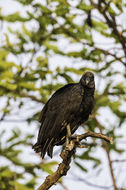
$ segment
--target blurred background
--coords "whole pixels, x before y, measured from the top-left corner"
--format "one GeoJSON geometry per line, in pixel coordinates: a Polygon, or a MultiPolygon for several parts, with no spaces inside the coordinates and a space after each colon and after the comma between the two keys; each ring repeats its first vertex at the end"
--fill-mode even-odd
{"type": "Polygon", "coordinates": [[[76,133],[81,134],[88,131],[99,132],[113,137],[114,143],[111,145],[101,140],[92,138],[88,138],[82,143],[90,146],[86,149],[77,149],[76,155],[71,164],[71,167],[67,175],[60,180],[57,185],[51,188],[51,190],[80,190],[84,189],[89,190],[97,189],[118,190],[126,190],[126,4],[125,0],[25,0],[0,0],[0,190],[31,190],[36,189],[44,180],[47,175],[53,173],[61,161],[60,155],[61,147],[55,147],[53,160],[46,156],[43,161],[32,149],[32,145],[36,142],[39,126],[38,117],[43,106],[52,94],[59,88],[68,83],[78,82],[82,74],[86,71],[92,71],[95,76],[96,87],[95,96],[95,107],[93,111],[92,116],[85,124],[78,129],[76,133]]]}

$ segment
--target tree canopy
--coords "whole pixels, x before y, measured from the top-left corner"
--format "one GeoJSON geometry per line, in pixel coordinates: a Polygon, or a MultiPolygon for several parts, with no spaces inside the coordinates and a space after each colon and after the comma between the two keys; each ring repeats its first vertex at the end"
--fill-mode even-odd
{"type": "MultiPolygon", "coordinates": [[[[52,93],[65,84],[78,81],[81,75],[86,71],[92,71],[96,79],[95,106],[92,116],[82,128],[82,131],[100,132],[114,137],[114,143],[110,145],[98,139],[91,139],[83,143],[90,146],[86,149],[78,150],[73,161],[73,167],[79,169],[84,178],[80,177],[71,170],[72,179],[81,181],[86,185],[92,186],[98,188],[109,189],[114,188],[114,190],[126,188],[124,168],[126,167],[125,160],[126,151],[125,147],[126,103],[126,28],[125,20],[126,8],[125,1],[121,0],[100,0],[96,1],[92,0],[49,0],[45,1],[29,0],[21,0],[9,1],[10,9],[6,10],[4,4],[9,2],[5,0],[0,3],[0,80],[0,125],[0,157],[1,161],[0,172],[0,189],[7,189],[30,190],[38,186],[38,181],[44,180],[45,172],[51,174],[54,170],[58,163],[57,159],[50,160],[47,158],[42,161],[31,149],[32,145],[35,141],[35,134],[37,135],[39,124],[37,121],[42,107],[49,98],[52,93]],[[85,178],[91,175],[92,171],[94,176],[95,181],[91,178],[85,178]],[[105,179],[100,181],[101,177],[107,172],[105,179]],[[108,180],[108,185],[104,184],[108,180]]],[[[62,190],[64,188],[64,178],[59,181],[62,190]]],[[[58,155],[60,150],[54,154],[58,155]]]]}

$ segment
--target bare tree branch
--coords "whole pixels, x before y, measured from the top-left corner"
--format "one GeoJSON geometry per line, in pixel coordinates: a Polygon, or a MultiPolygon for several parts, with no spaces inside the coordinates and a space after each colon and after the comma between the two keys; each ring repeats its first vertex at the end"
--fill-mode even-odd
{"type": "Polygon", "coordinates": [[[95,133],[90,131],[86,133],[81,135],[77,135],[77,137],[79,140],[80,141],[88,137],[100,138],[101,139],[106,140],[104,141],[111,143],[109,144],[113,144],[113,138],[111,137],[109,137],[100,133],[95,133]]]}
{"type": "MultiPolygon", "coordinates": [[[[108,12],[107,11],[109,7],[109,6],[112,1],[111,1],[107,3],[105,2],[107,1],[102,0],[104,1],[99,1],[97,5],[97,2],[96,4],[94,0],[90,0],[91,4],[94,8],[98,9],[99,11],[104,17],[108,26],[112,29],[112,31],[120,43],[123,49],[125,57],[126,59],[126,40],[124,36],[122,34],[124,33],[119,32],[118,27],[116,22],[115,17],[108,12]],[[105,7],[103,7],[102,8],[101,3],[104,3],[105,5],[105,7]]],[[[124,61],[123,63],[126,68],[126,64],[124,61]]]]}
{"type": "Polygon", "coordinates": [[[4,85],[4,87],[0,85],[0,89],[1,88],[5,90],[6,90],[6,92],[11,93],[15,93],[15,94],[19,96],[17,97],[28,98],[29,98],[34,101],[45,104],[46,102],[41,100],[37,98],[35,97],[37,96],[30,95],[26,93],[23,92],[19,93],[19,91],[15,90],[10,90],[6,87],[4,85]]]}
{"type": "MultiPolygon", "coordinates": [[[[57,183],[58,180],[63,176],[67,175],[68,170],[70,169],[70,165],[72,156],[74,156],[76,147],[76,144],[73,139],[71,142],[73,143],[73,148],[72,150],[68,150],[68,147],[65,147],[65,149],[63,149],[60,155],[63,160],[62,161],[59,165],[57,170],[51,175],[47,176],[44,182],[37,190],[47,190],[52,186],[57,183]]],[[[78,142],[83,141],[81,140],[88,138],[86,137],[90,137],[99,138],[105,140],[107,142],[112,143],[112,137],[108,137],[104,135],[99,133],[87,132],[87,133],[80,135],[76,135],[76,138],[78,142]]]]}

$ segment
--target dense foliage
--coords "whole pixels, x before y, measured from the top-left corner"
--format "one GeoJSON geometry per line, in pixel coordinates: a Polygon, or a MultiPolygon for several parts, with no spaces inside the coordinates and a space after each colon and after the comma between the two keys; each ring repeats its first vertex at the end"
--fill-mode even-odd
{"type": "MultiPolygon", "coordinates": [[[[90,130],[96,132],[100,132],[108,135],[112,135],[114,139],[114,145],[107,145],[106,143],[96,139],[87,140],[84,144],[89,144],[90,148],[77,151],[74,161],[74,167],[78,167],[84,176],[88,176],[93,169],[99,180],[106,167],[110,173],[113,180],[109,179],[110,185],[113,185],[115,190],[119,187],[126,188],[126,184],[124,180],[126,176],[125,172],[120,172],[120,177],[116,179],[118,173],[122,168],[126,167],[124,157],[126,155],[125,146],[121,143],[125,143],[125,124],[126,112],[125,108],[126,94],[126,34],[125,15],[126,7],[123,1],[115,0],[111,1],[105,0],[93,1],[95,0],[49,0],[45,1],[29,0],[16,0],[9,2],[11,6],[19,7],[19,11],[14,10],[11,14],[5,11],[1,2],[0,17],[1,26],[0,43],[0,112],[0,158],[4,164],[0,165],[0,190],[11,189],[26,190],[35,189],[40,171],[44,172],[51,173],[57,164],[54,157],[53,161],[39,159],[35,162],[30,158],[35,155],[31,148],[35,134],[37,135],[39,113],[43,105],[55,90],[67,83],[78,81],[81,75],[88,70],[94,72],[96,80],[95,107],[92,116],[84,126],[83,130],[86,131],[90,130]],[[31,176],[26,180],[26,174],[31,176]],[[26,156],[29,159],[21,159],[26,156]],[[121,163],[119,166],[117,162],[121,163]],[[106,153],[107,157],[103,154],[106,153]]],[[[79,181],[87,182],[78,176],[73,175],[79,181]]],[[[93,186],[97,188],[101,185],[100,181],[93,186]]],[[[92,184],[92,178],[90,178],[88,185],[92,184]]],[[[101,187],[106,189],[106,185],[101,187]]],[[[59,183],[63,183],[62,179],[59,183]]],[[[40,179],[44,178],[41,175],[40,179]]]]}

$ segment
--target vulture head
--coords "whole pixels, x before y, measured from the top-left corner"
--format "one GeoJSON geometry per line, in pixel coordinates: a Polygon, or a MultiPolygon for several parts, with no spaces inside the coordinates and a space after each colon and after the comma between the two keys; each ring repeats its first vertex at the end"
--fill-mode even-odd
{"type": "Polygon", "coordinates": [[[81,85],[85,86],[83,87],[91,88],[95,88],[94,75],[92,72],[87,72],[81,77],[80,81],[81,85]]]}

